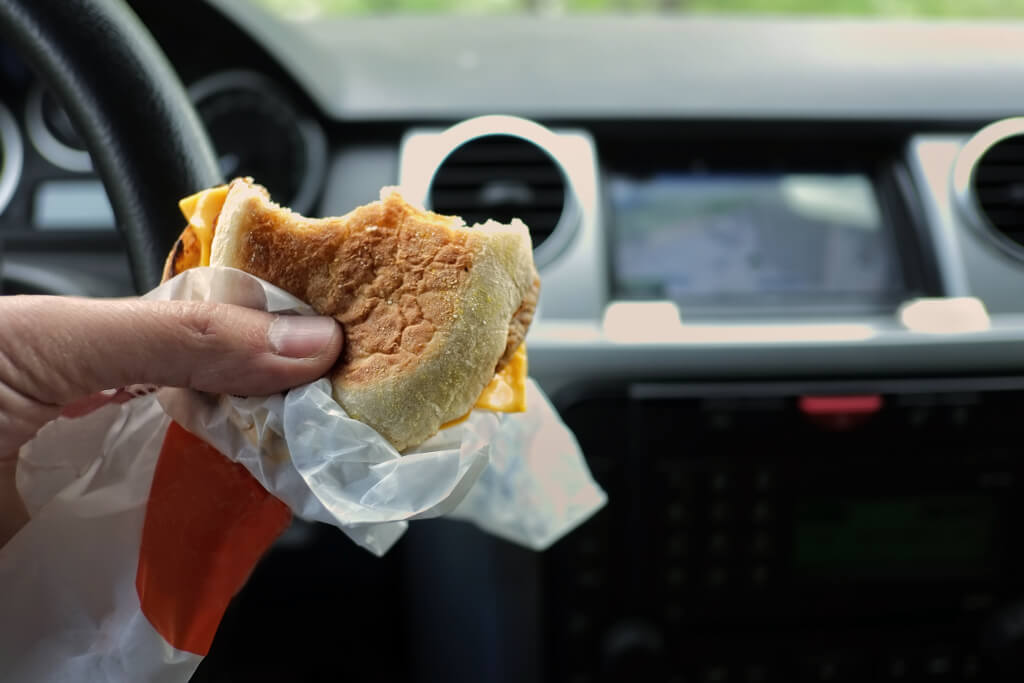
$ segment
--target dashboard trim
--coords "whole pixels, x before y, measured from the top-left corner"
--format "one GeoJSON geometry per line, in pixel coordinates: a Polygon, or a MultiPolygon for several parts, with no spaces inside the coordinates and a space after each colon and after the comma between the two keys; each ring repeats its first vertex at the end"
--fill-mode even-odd
{"type": "Polygon", "coordinates": [[[539,269],[555,261],[571,242],[580,222],[579,209],[573,176],[579,171],[579,162],[567,156],[554,133],[541,125],[525,119],[511,116],[494,115],[473,118],[459,123],[444,131],[432,133],[424,131],[413,134],[432,137],[434,153],[429,157],[402,154],[402,177],[400,184],[410,200],[429,209],[430,191],[438,171],[450,155],[468,142],[491,136],[508,136],[518,138],[534,145],[549,156],[562,173],[567,189],[561,215],[554,229],[543,243],[535,247],[534,259],[539,269]]]}
{"type": "Polygon", "coordinates": [[[704,15],[600,16],[413,16],[315,16],[288,21],[246,0],[209,0],[266,49],[334,120],[410,120],[447,122],[484,113],[500,112],[547,120],[577,121],[581,118],[680,119],[709,118],[733,120],[739,126],[753,119],[816,121],[848,120],[921,122],[988,121],[1021,111],[1017,83],[1024,54],[1024,25],[1015,22],[958,20],[931,22],[896,19],[704,15]]]}
{"type": "Polygon", "coordinates": [[[712,325],[678,324],[657,339],[629,340],[597,323],[539,320],[530,331],[530,374],[551,395],[582,377],[603,381],[627,378],[633,381],[666,380],[689,383],[696,381],[748,381],[764,379],[801,380],[809,378],[860,379],[895,377],[939,377],[953,374],[997,377],[1024,365],[1024,314],[995,314],[988,330],[953,334],[932,334],[906,330],[894,316],[870,316],[846,319],[837,325],[808,325],[795,321],[778,321],[763,325],[712,325]]]}
{"type": "Polygon", "coordinates": [[[24,147],[17,123],[12,113],[4,104],[0,103],[0,145],[3,151],[3,163],[0,169],[0,215],[4,212],[14,195],[19,183],[22,174],[24,163],[24,147]]]}
{"type": "Polygon", "coordinates": [[[32,291],[49,295],[87,297],[96,295],[81,282],[67,273],[54,268],[48,268],[28,263],[24,263],[8,259],[4,262],[2,272],[2,281],[6,289],[12,286],[19,291],[27,287],[32,291]]]}
{"type": "Polygon", "coordinates": [[[61,169],[77,173],[87,173],[93,170],[91,158],[87,151],[75,149],[64,144],[54,136],[45,123],[43,113],[43,99],[44,93],[41,85],[36,84],[28,94],[25,106],[25,123],[28,136],[36,149],[47,161],[61,169]]]}
{"type": "Polygon", "coordinates": [[[906,158],[917,189],[931,235],[935,257],[943,292],[947,296],[954,297],[971,295],[971,290],[966,269],[961,256],[956,227],[957,223],[955,212],[947,210],[950,202],[947,194],[952,192],[952,186],[948,181],[949,168],[947,162],[955,157],[961,145],[960,137],[939,140],[918,137],[911,140],[907,146],[906,158]]]}
{"type": "Polygon", "coordinates": [[[894,394],[924,394],[954,392],[969,395],[978,392],[1024,390],[1024,377],[1017,375],[1002,377],[973,377],[969,378],[947,377],[912,378],[899,377],[883,380],[812,380],[799,382],[773,381],[744,383],[741,391],[732,383],[698,382],[693,383],[663,382],[638,382],[628,384],[628,394],[630,398],[640,400],[656,400],[682,398],[708,399],[721,398],[733,398],[740,394],[745,398],[771,398],[781,396],[832,396],[894,394]]]}
{"type": "Polygon", "coordinates": [[[976,232],[1008,255],[1019,260],[1024,259],[1024,245],[1014,242],[998,232],[985,215],[977,200],[973,187],[974,173],[981,158],[996,144],[1010,137],[1024,134],[1024,117],[1012,117],[993,122],[980,130],[966,142],[957,157],[952,175],[953,196],[959,213],[976,232]]]}

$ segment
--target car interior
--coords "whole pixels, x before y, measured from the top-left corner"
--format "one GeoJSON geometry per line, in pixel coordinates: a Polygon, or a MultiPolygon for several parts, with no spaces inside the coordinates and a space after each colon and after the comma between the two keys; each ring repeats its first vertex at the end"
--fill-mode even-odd
{"type": "MultiPolygon", "coordinates": [[[[155,285],[162,256],[183,226],[175,199],[227,178],[252,175],[280,203],[308,216],[342,215],[397,185],[410,202],[472,222],[520,217],[530,228],[543,294],[528,338],[530,371],[574,433],[609,503],[584,524],[544,551],[527,550],[450,519],[416,521],[392,551],[376,558],[327,526],[295,520],[236,596],[194,681],[382,681],[531,683],[853,681],[1021,681],[1024,670],[1024,355],[1024,117],[1024,20],[688,12],[670,2],[658,11],[567,12],[536,2],[527,11],[459,12],[322,12],[321,3],[239,0],[132,1],[134,43],[75,40],[76,32],[96,37],[83,6],[112,7],[114,0],[75,0],[43,42],[4,10],[0,28],[0,283],[3,295],[133,296],[155,285]],[[168,65],[181,84],[149,92],[135,60],[168,65]],[[180,127],[169,137],[159,117],[171,108],[180,127]]],[[[37,5],[12,1],[34,22],[37,5]]]]}

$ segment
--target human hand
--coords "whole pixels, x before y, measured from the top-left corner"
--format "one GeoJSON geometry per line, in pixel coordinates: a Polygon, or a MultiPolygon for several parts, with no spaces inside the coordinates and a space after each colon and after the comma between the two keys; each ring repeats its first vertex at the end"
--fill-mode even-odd
{"type": "Polygon", "coordinates": [[[136,384],[187,387],[204,391],[242,395],[269,395],[316,379],[325,374],[338,358],[343,342],[342,328],[332,319],[274,315],[231,305],[175,301],[99,300],[38,296],[0,297],[0,547],[28,520],[14,484],[18,450],[41,428],[68,407],[102,390],[136,384]]]}

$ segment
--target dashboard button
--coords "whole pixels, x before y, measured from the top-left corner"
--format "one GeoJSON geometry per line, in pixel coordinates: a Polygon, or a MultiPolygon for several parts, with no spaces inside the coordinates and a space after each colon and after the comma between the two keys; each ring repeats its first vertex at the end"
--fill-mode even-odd
{"type": "Polygon", "coordinates": [[[681,467],[671,464],[663,467],[664,481],[668,488],[675,490],[684,489],[687,482],[686,475],[681,467]]]}
{"type": "Polygon", "coordinates": [[[591,620],[585,612],[580,611],[576,611],[570,614],[566,622],[565,629],[570,636],[579,637],[583,635],[590,630],[590,626],[591,620]]]}
{"type": "Polygon", "coordinates": [[[728,573],[726,569],[721,567],[713,567],[708,570],[706,580],[708,585],[715,588],[724,586],[728,580],[728,573]]]}
{"type": "Polygon", "coordinates": [[[666,573],[666,584],[673,589],[679,589],[685,582],[685,571],[679,567],[671,567],[666,573]]]}
{"type": "Polygon", "coordinates": [[[591,569],[580,572],[577,576],[577,583],[581,588],[588,589],[597,589],[603,586],[604,582],[604,573],[598,569],[591,569]]]}
{"type": "Polygon", "coordinates": [[[831,651],[820,655],[809,657],[801,663],[801,680],[818,683],[861,683],[861,681],[872,680],[866,676],[864,659],[859,652],[841,651],[831,651]]]}
{"type": "Polygon", "coordinates": [[[964,680],[972,681],[973,680],[977,680],[980,674],[980,663],[978,657],[975,655],[969,655],[964,658],[962,670],[964,680]]]}
{"type": "Polygon", "coordinates": [[[675,502],[671,502],[666,508],[666,516],[669,521],[674,524],[682,523],[685,519],[686,515],[686,511],[683,503],[677,501],[675,502]]]}
{"type": "Polygon", "coordinates": [[[756,524],[767,524],[774,518],[774,510],[772,506],[765,502],[759,502],[754,505],[752,516],[753,520],[756,524]]]}
{"type": "Polygon", "coordinates": [[[894,656],[888,659],[885,669],[887,675],[890,680],[897,681],[901,681],[907,679],[908,675],[908,664],[906,658],[902,656],[894,656]]]}
{"type": "Polygon", "coordinates": [[[667,554],[671,557],[678,557],[683,556],[686,552],[687,546],[686,535],[679,533],[668,536],[665,547],[667,554]]]}
{"type": "Polygon", "coordinates": [[[751,581],[756,586],[762,586],[767,583],[769,574],[767,567],[759,565],[754,567],[751,573],[751,581]]]}
{"type": "Polygon", "coordinates": [[[710,510],[710,516],[712,521],[717,524],[724,524],[730,520],[732,513],[732,509],[728,503],[722,501],[718,501],[713,503],[710,510]]]}
{"type": "Polygon", "coordinates": [[[729,670],[726,666],[713,665],[704,670],[701,680],[704,683],[726,683],[730,680],[729,675],[729,670]]]}
{"type": "Polygon", "coordinates": [[[925,662],[925,673],[930,680],[934,680],[938,679],[945,680],[951,676],[953,664],[951,656],[945,655],[934,655],[927,658],[925,662]]]}
{"type": "Polygon", "coordinates": [[[719,533],[713,533],[709,539],[709,549],[712,554],[719,555],[723,555],[727,553],[730,545],[729,538],[725,534],[719,533]]]}
{"type": "Polygon", "coordinates": [[[664,609],[664,617],[669,624],[675,625],[682,621],[683,614],[682,609],[678,604],[668,603],[664,609]]]}
{"type": "Polygon", "coordinates": [[[768,680],[768,674],[766,668],[760,665],[751,665],[746,667],[744,677],[744,683],[766,683],[768,680]]]}
{"type": "Polygon", "coordinates": [[[667,661],[664,637],[659,628],[644,620],[630,620],[618,623],[609,630],[604,638],[603,659],[603,681],[611,682],[645,680],[665,680],[668,673],[667,661]]]}
{"type": "Polygon", "coordinates": [[[967,426],[970,418],[969,409],[964,406],[956,406],[950,410],[950,421],[955,427],[962,428],[967,426]]]}
{"type": "Polygon", "coordinates": [[[578,543],[578,551],[582,554],[588,556],[592,556],[600,554],[602,547],[601,539],[591,534],[588,534],[581,537],[578,543]]]}
{"type": "Polygon", "coordinates": [[[756,533],[751,543],[751,552],[756,556],[764,556],[770,554],[773,544],[773,539],[769,534],[762,532],[756,533]]]}
{"type": "Polygon", "coordinates": [[[735,422],[733,417],[731,414],[723,412],[717,412],[709,416],[709,425],[712,430],[719,431],[723,431],[730,430],[733,426],[735,422]]]}

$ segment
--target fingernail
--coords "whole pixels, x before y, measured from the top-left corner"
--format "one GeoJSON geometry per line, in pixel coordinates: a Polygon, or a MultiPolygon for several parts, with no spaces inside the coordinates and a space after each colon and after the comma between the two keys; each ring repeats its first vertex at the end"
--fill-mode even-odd
{"type": "Polygon", "coordinates": [[[276,354],[292,358],[311,358],[317,356],[331,341],[336,333],[337,323],[330,317],[278,316],[271,324],[268,333],[268,339],[271,347],[276,354]]]}

